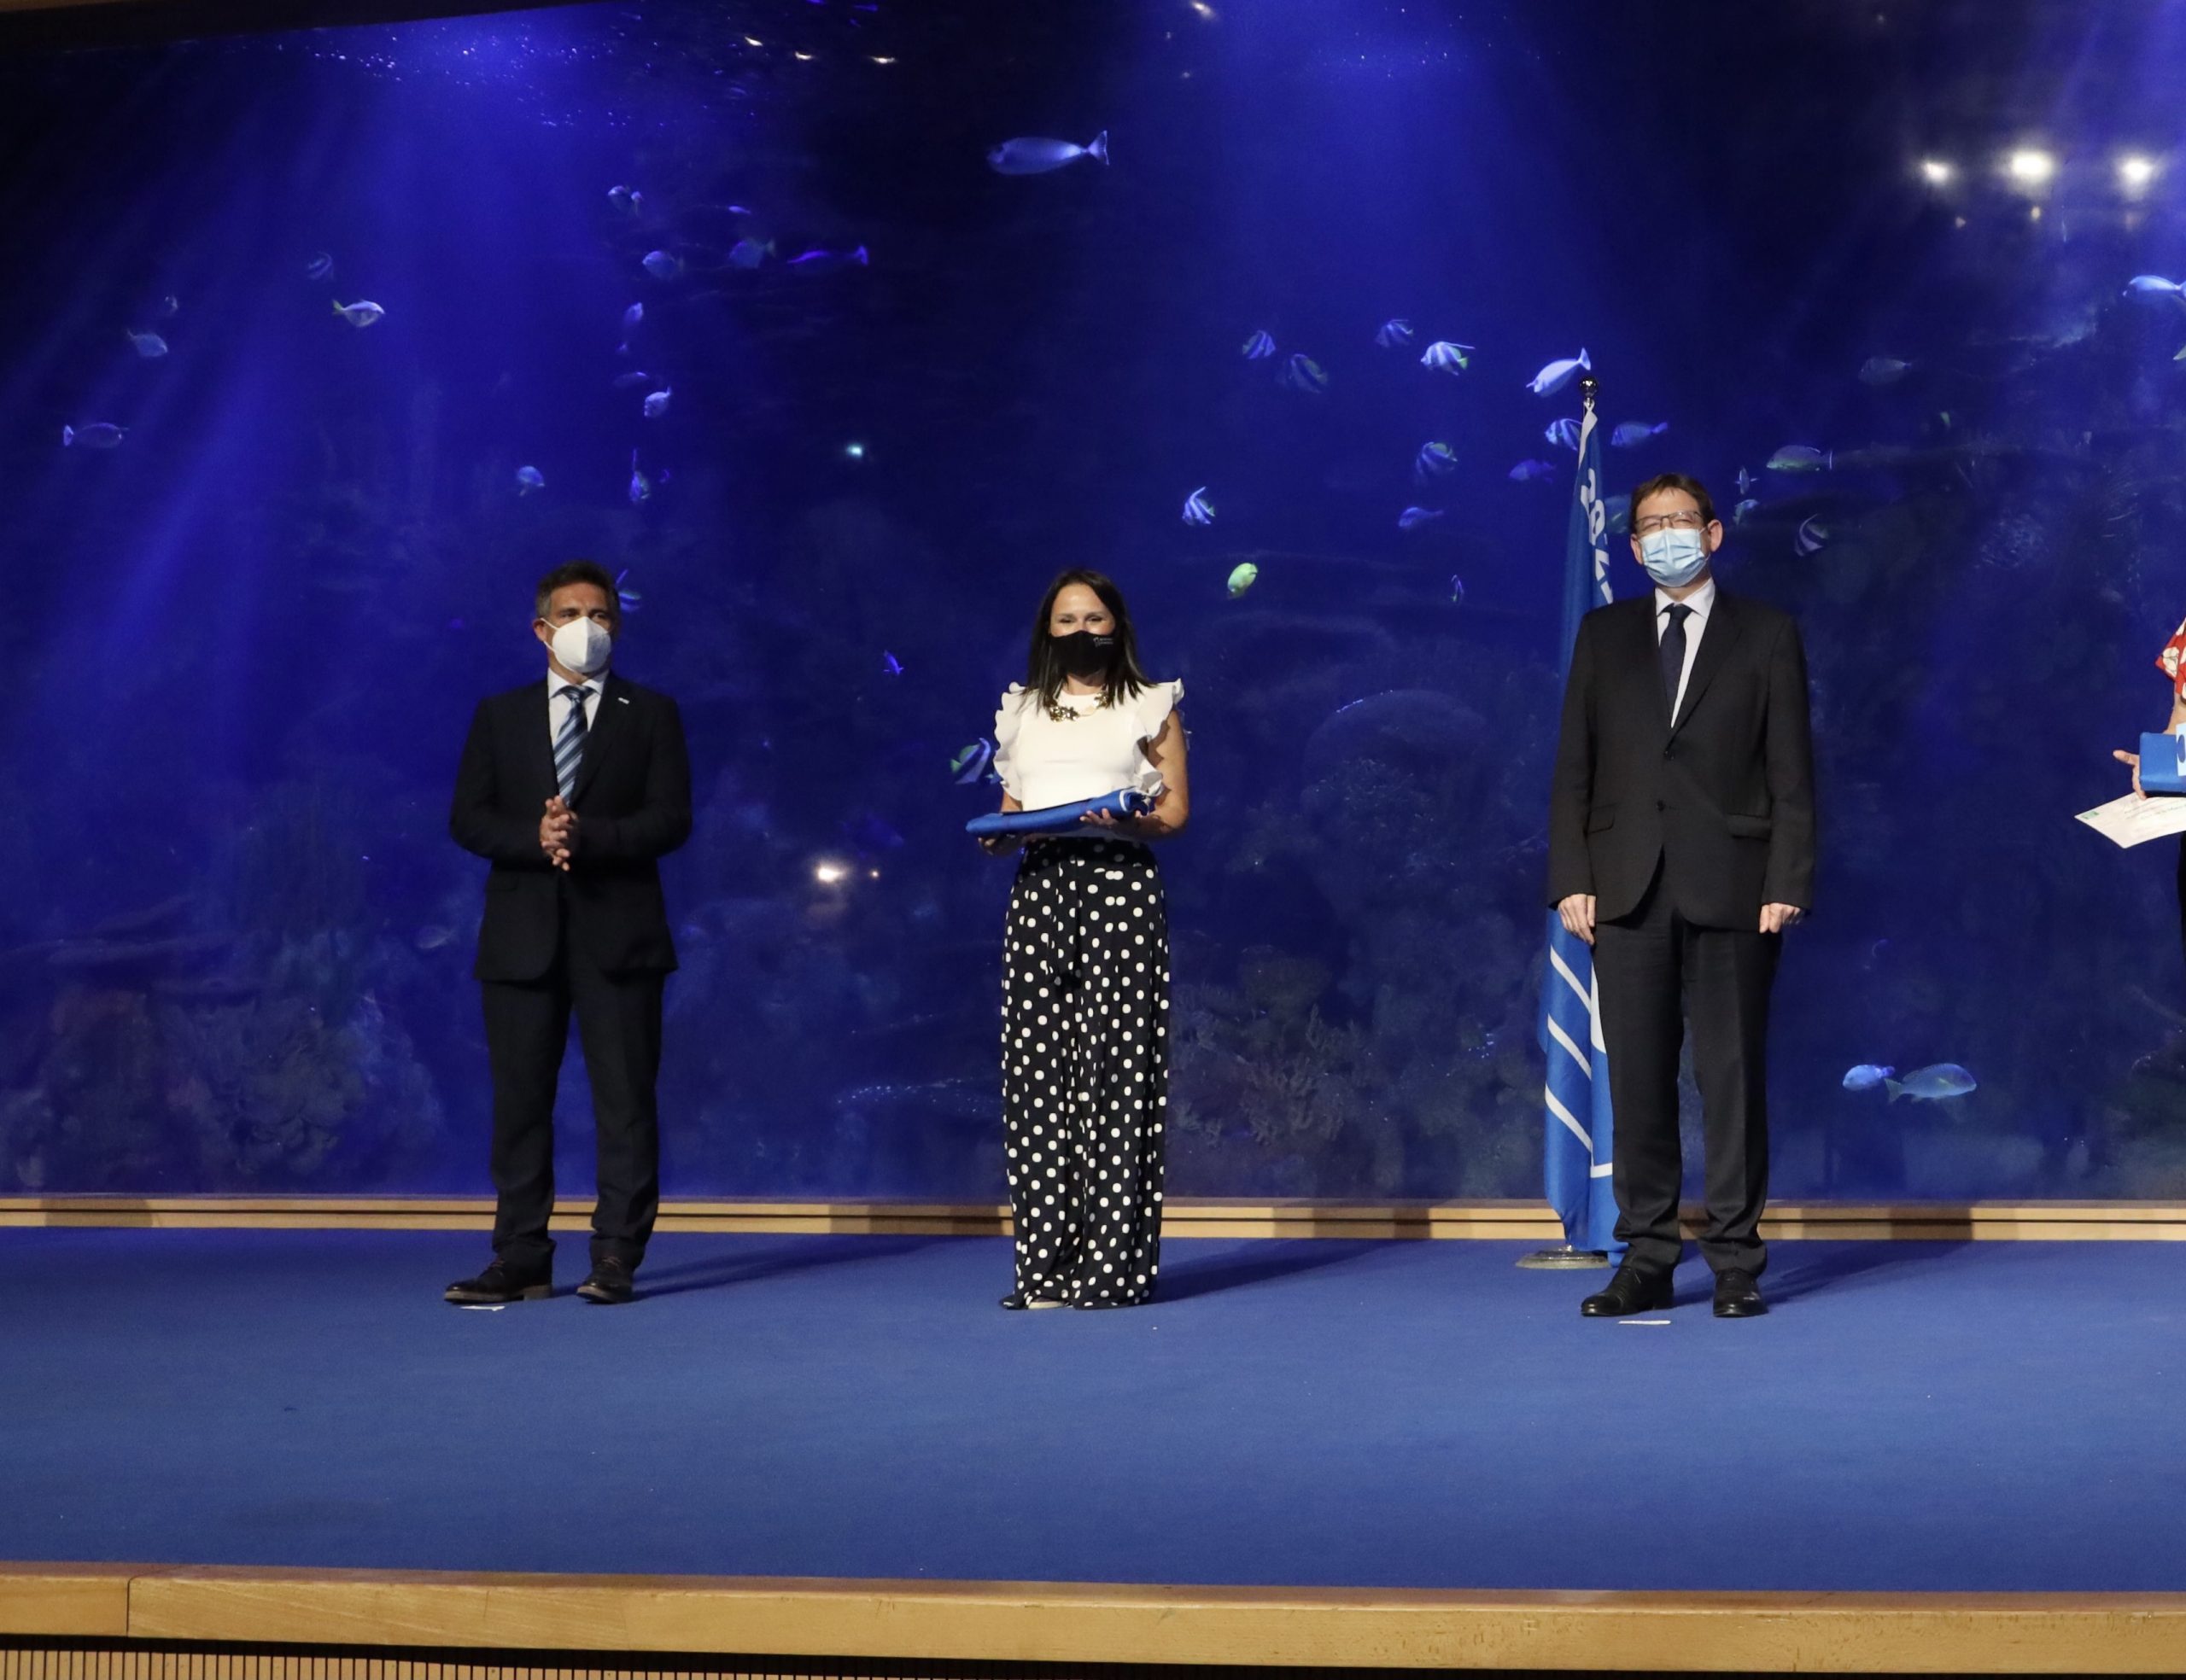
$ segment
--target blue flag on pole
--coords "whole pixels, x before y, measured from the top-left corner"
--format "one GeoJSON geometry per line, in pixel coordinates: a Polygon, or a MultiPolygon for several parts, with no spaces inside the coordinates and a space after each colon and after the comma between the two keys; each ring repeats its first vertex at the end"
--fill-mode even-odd
{"type": "MultiPolygon", "coordinates": [[[[1613,1251],[1622,1249],[1613,1235],[1616,1214],[1611,1181],[1613,1145],[1607,1063],[1589,946],[1564,929],[1556,911],[1547,916],[1548,950],[1542,990],[1540,1037],[1546,1059],[1544,1172],[1546,1198],[1562,1222],[1568,1242],[1577,1250],[1613,1251]]],[[[1601,441],[1591,403],[1581,426],[1575,498],[1569,521],[1559,671],[1567,680],[1580,620],[1586,612],[1612,599],[1608,575],[1607,516],[1603,490],[1601,441]]]]}

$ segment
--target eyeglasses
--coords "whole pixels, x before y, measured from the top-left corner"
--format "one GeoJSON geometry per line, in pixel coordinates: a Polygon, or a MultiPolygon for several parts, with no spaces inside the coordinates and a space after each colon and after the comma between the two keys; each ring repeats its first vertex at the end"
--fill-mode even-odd
{"type": "Polygon", "coordinates": [[[1634,521],[1633,528],[1636,534],[1645,534],[1668,528],[1684,530],[1698,530],[1705,522],[1699,513],[1693,510],[1681,510],[1673,513],[1647,516],[1634,521]]]}

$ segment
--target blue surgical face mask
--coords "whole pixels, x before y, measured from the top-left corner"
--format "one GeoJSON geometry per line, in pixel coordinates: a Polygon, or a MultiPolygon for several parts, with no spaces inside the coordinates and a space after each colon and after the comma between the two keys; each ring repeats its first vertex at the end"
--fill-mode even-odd
{"type": "Polygon", "coordinates": [[[1706,566],[1710,558],[1703,530],[1671,528],[1646,532],[1640,539],[1642,564],[1656,583],[1668,588],[1678,588],[1692,581],[1706,566]]]}

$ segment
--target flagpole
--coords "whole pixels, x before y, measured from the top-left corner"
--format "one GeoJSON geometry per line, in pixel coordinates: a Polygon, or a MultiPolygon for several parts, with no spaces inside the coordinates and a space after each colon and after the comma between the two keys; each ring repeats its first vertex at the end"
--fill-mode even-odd
{"type": "MultiPolygon", "coordinates": [[[[1525,1255],[1516,1263],[1520,1269],[1582,1269],[1606,1268],[1610,1256],[1604,1251],[1581,1248],[1567,1240],[1525,1255]]],[[[1582,403],[1582,429],[1594,420],[1599,382],[1590,370],[1577,382],[1582,403]]],[[[1576,626],[1567,622],[1563,655],[1568,663],[1569,639],[1576,626]]],[[[1585,471],[1586,455],[1583,442],[1581,448],[1581,471],[1585,471]]],[[[1554,984],[1554,976],[1545,977],[1545,984],[1554,984]]]]}

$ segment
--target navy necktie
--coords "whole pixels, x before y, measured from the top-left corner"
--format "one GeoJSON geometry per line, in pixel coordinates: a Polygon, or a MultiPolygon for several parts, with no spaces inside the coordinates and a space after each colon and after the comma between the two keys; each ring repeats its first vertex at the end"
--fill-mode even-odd
{"type": "Polygon", "coordinates": [[[554,753],[556,774],[561,796],[565,802],[571,797],[581,765],[587,732],[584,701],[587,691],[577,685],[566,685],[558,691],[560,697],[570,703],[568,714],[557,738],[554,753]]]}
{"type": "Polygon", "coordinates": [[[1674,723],[1680,685],[1687,646],[1685,621],[1694,610],[1683,604],[1673,604],[1666,609],[1669,621],[1662,637],[1659,648],[1665,697],[1674,723]]]}

